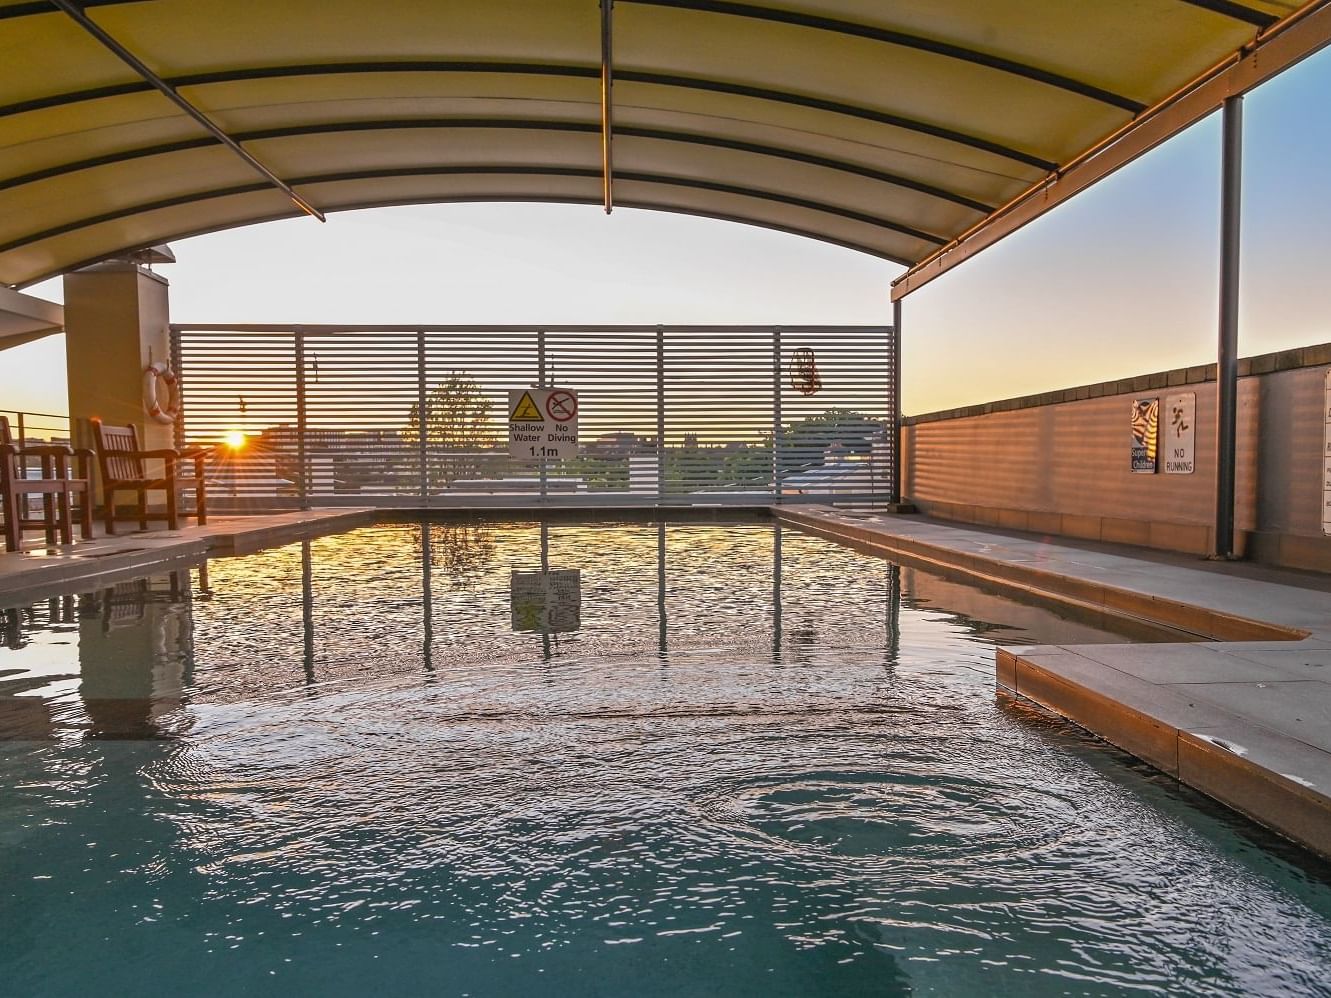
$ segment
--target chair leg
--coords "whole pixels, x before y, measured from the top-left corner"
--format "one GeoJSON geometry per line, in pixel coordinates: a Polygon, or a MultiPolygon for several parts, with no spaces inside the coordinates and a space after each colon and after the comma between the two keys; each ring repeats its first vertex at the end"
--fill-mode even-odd
{"type": "Polygon", "coordinates": [[[83,540],[90,540],[93,535],[93,518],[91,489],[86,487],[82,493],[79,509],[81,533],[83,540]]]}
{"type": "Polygon", "coordinates": [[[196,484],[195,492],[196,518],[198,525],[207,525],[207,512],[205,474],[205,463],[203,457],[196,457],[194,461],[194,468],[196,484]]]}
{"type": "Polygon", "coordinates": [[[103,490],[104,516],[107,536],[112,536],[116,534],[115,519],[114,490],[106,486],[103,490]]]}
{"type": "Polygon", "coordinates": [[[43,528],[46,544],[50,546],[55,544],[58,523],[55,496],[49,492],[42,494],[43,528]]]}
{"type": "Polygon", "coordinates": [[[21,538],[19,519],[19,496],[7,490],[0,497],[0,507],[3,507],[5,544],[6,550],[11,552],[20,550],[21,538]]]}
{"type": "Polygon", "coordinates": [[[72,511],[69,488],[65,488],[58,494],[57,507],[59,518],[59,533],[61,544],[68,545],[73,544],[72,517],[72,511]]]}
{"type": "Polygon", "coordinates": [[[178,504],[179,494],[174,480],[172,479],[167,482],[166,498],[167,506],[167,521],[169,530],[174,531],[179,530],[178,504]]]}
{"type": "Polygon", "coordinates": [[[148,527],[147,498],[147,489],[137,489],[138,497],[138,508],[139,526],[141,531],[147,531],[148,527]]]}

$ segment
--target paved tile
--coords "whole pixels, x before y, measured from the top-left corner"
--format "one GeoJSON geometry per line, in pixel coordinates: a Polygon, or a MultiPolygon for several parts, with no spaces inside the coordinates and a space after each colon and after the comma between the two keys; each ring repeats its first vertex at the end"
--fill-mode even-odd
{"type": "Polygon", "coordinates": [[[1187,697],[1203,701],[1276,733],[1284,734],[1326,752],[1331,752],[1331,684],[1315,681],[1275,681],[1268,679],[1261,682],[1172,684],[1169,688],[1187,697]]]}

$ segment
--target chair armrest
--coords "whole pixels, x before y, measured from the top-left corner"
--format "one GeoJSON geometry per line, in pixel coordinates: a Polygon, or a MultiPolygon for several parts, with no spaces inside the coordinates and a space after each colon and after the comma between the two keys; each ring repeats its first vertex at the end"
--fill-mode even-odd
{"type": "Polygon", "coordinates": [[[205,457],[212,453],[215,448],[212,446],[197,446],[179,450],[179,455],[183,458],[190,458],[205,457]]]}
{"type": "Polygon", "coordinates": [[[156,450],[132,451],[125,451],[115,452],[117,456],[139,459],[162,459],[179,460],[182,456],[180,452],[174,449],[154,449],[156,450]]]}
{"type": "Polygon", "coordinates": [[[67,445],[41,445],[33,446],[17,447],[17,453],[21,456],[48,457],[63,456],[67,457],[73,455],[73,449],[67,445]]]}

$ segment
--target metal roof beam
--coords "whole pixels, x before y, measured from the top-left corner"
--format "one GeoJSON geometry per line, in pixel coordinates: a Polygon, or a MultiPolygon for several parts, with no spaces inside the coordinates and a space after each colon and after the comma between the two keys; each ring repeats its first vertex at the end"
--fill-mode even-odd
{"type": "Polygon", "coordinates": [[[894,30],[804,12],[722,0],[622,0],[627,3],[728,15],[801,27],[886,43],[961,61],[1021,77],[1135,113],[1147,107],[1143,103],[1082,81],[1014,60],[947,42],[894,30]]]}
{"type": "MultiPolygon", "coordinates": [[[[615,78],[623,81],[733,95],[838,114],[935,137],[1047,172],[1057,168],[1055,162],[970,134],[876,109],[797,93],[697,77],[618,69],[615,78]]],[[[366,73],[465,72],[549,76],[588,79],[599,79],[599,69],[594,67],[548,64],[427,60],[423,61],[338,63],[273,66],[179,76],[164,81],[173,88],[201,86],[274,78],[366,73]]],[[[153,87],[144,81],[93,88],[0,106],[0,118],[95,100],[150,91],[153,87]]]]}
{"type": "Polygon", "coordinates": [[[179,94],[175,88],[159,76],[129,50],[88,17],[82,5],[71,0],[49,0],[55,7],[64,12],[90,35],[132,69],[143,79],[209,132],[217,140],[230,149],[271,184],[284,192],[301,210],[322,222],[326,219],[321,212],[247,151],[201,111],[179,94]]]}
{"type": "MultiPolygon", "coordinates": [[[[845,173],[910,190],[956,204],[982,214],[989,214],[996,207],[961,194],[907,177],[854,163],[792,149],[704,134],[634,126],[619,126],[616,131],[624,136],[718,148],[781,159],[845,173]]],[[[414,119],[384,119],[279,127],[234,133],[237,141],[250,142],[311,135],[421,129],[516,129],[589,133],[600,133],[599,126],[590,122],[497,118],[464,118],[414,119]]],[[[11,190],[24,185],[71,174],[82,170],[214,146],[212,139],[201,137],[116,152],[0,179],[0,191],[11,190]]]]}
{"type": "MultiPolygon", "coordinates": [[[[639,199],[620,199],[621,207],[665,212],[713,219],[758,227],[802,237],[841,247],[902,266],[908,266],[911,261],[887,253],[879,249],[819,232],[772,222],[749,216],[697,209],[639,199]]],[[[404,198],[340,203],[332,210],[347,211],[406,205],[467,203],[549,203],[583,205],[600,205],[600,199],[564,195],[541,197],[526,195],[472,195],[461,197],[436,197],[404,198]]],[[[14,287],[27,287],[63,273],[81,269],[105,259],[107,254],[102,254],[37,275],[14,287]]],[[[172,232],[162,237],[162,241],[174,242],[210,233],[229,226],[214,226],[197,229],[186,229],[172,232]]],[[[248,218],[237,224],[252,225],[298,217],[300,212],[287,211],[248,218]]],[[[267,190],[265,186],[255,184],[254,190],[267,190]]]]}
{"type": "MultiPolygon", "coordinates": [[[[0,8],[0,20],[45,14],[54,14],[59,12],[53,9],[49,0],[31,0],[31,2],[12,4],[0,8]]],[[[122,5],[149,2],[149,0],[81,0],[80,6],[84,8],[122,5]]]]}
{"type": "Polygon", "coordinates": [[[1181,2],[1217,13],[1262,29],[1268,28],[1279,21],[1279,17],[1248,7],[1233,0],[1181,0],[1181,2]]]}
{"type": "MultiPolygon", "coordinates": [[[[819,212],[895,232],[940,246],[945,241],[940,236],[882,217],[835,205],[793,195],[713,181],[634,171],[621,173],[620,178],[626,181],[731,194],[819,212]]],[[[435,176],[531,176],[600,178],[600,170],[578,167],[449,165],[375,169],[314,174],[298,178],[293,182],[308,185],[365,180],[435,176]]],[[[0,254],[85,228],[158,210],[214,199],[264,191],[270,185],[253,183],[170,197],[115,210],[55,226],[0,244],[0,254]]]]}
{"type": "Polygon", "coordinates": [[[1214,112],[1230,97],[1241,95],[1331,44],[1331,0],[1313,0],[1293,14],[1124,127],[1027,190],[958,237],[913,266],[892,284],[891,299],[901,299],[1018,229],[1214,112]]]}

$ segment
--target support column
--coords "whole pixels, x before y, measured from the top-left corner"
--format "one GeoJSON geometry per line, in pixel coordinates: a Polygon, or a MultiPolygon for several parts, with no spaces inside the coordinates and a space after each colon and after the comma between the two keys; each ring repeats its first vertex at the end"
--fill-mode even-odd
{"type": "Polygon", "coordinates": [[[1242,180],[1242,95],[1226,98],[1223,106],[1220,294],[1216,424],[1217,428],[1216,499],[1213,556],[1218,559],[1233,558],[1234,538],[1239,287],[1240,271],[1240,231],[1242,180]]]}
{"type": "Polygon", "coordinates": [[[65,275],[64,282],[67,373],[71,433],[75,446],[93,446],[88,421],[95,416],[107,423],[135,425],[146,450],[174,447],[174,427],[148,419],[142,400],[142,378],[149,363],[171,360],[168,281],[132,263],[104,263],[65,275]]]}
{"type": "Polygon", "coordinates": [[[902,306],[901,299],[895,299],[893,303],[892,331],[890,335],[889,382],[892,427],[891,434],[889,501],[894,504],[902,503],[902,462],[901,457],[902,443],[901,380],[901,334],[902,306]]]}

